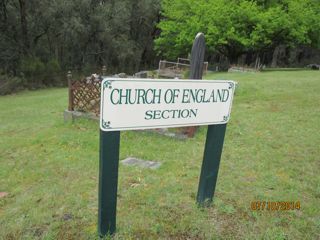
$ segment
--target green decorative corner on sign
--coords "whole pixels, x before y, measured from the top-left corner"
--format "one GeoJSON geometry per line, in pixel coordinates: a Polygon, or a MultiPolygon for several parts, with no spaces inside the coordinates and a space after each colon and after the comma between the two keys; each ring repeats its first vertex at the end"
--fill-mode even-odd
{"type": "Polygon", "coordinates": [[[233,82],[229,82],[229,89],[233,89],[234,85],[234,83],[233,82]]]}
{"type": "Polygon", "coordinates": [[[102,120],[102,127],[105,129],[111,129],[111,125],[110,127],[111,122],[110,121],[106,121],[102,120]]]}
{"type": "Polygon", "coordinates": [[[223,119],[223,121],[228,121],[229,117],[229,114],[228,116],[224,116],[223,119]]]}
{"type": "Polygon", "coordinates": [[[103,85],[103,90],[105,90],[107,88],[111,89],[112,87],[111,83],[112,85],[112,80],[108,80],[104,82],[103,85]]]}

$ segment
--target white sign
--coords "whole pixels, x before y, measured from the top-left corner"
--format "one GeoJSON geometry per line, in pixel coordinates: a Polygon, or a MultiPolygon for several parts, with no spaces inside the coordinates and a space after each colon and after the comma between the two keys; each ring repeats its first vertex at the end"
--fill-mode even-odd
{"type": "Polygon", "coordinates": [[[202,125],[223,124],[228,122],[230,115],[235,86],[235,82],[227,80],[194,80],[164,79],[154,79],[106,78],[102,81],[101,96],[100,127],[102,131],[116,131],[142,129],[174,127],[202,125]]]}

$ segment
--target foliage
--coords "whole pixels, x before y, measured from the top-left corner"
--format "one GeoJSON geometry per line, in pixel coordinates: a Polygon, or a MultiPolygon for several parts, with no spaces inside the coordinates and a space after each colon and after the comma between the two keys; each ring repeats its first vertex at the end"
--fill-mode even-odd
{"type": "Polygon", "coordinates": [[[35,57],[28,57],[28,56],[21,59],[20,68],[21,72],[27,77],[35,77],[44,73],[45,71],[45,65],[39,58],[35,57]]]}
{"type": "Polygon", "coordinates": [[[63,84],[63,80],[59,79],[61,71],[60,65],[57,59],[51,59],[46,63],[43,62],[37,57],[26,56],[21,59],[20,66],[19,70],[23,77],[28,80],[25,85],[25,87],[29,87],[33,88],[43,86],[41,85],[50,86],[59,85],[63,84]]]}
{"type": "Polygon", "coordinates": [[[164,17],[161,21],[158,26],[162,31],[160,36],[156,41],[156,49],[158,53],[172,59],[182,55],[186,55],[190,50],[193,39],[197,32],[203,32],[206,36],[207,45],[209,52],[217,52],[226,56],[233,62],[240,54],[247,52],[255,52],[259,53],[272,50],[277,46],[283,44],[287,46],[296,46],[300,44],[319,46],[320,40],[320,25],[319,21],[320,11],[319,1],[315,0],[304,0],[300,1],[292,0],[287,0],[283,1],[277,0],[272,1],[258,0],[254,1],[248,0],[201,0],[197,1],[187,0],[163,0],[162,7],[163,9],[162,13],[164,17]]]}
{"type": "Polygon", "coordinates": [[[23,81],[20,77],[7,75],[8,74],[0,74],[0,95],[4,95],[9,94],[22,89],[24,88],[23,81]]]}
{"type": "Polygon", "coordinates": [[[61,71],[61,67],[57,59],[51,59],[46,65],[46,71],[50,73],[60,72],[61,71]]]}
{"type": "Polygon", "coordinates": [[[134,71],[152,62],[153,36],[160,6],[160,0],[139,0],[135,1],[125,0],[118,1],[92,0],[77,0],[73,1],[53,0],[0,0],[0,62],[2,70],[19,75],[19,70],[26,76],[43,75],[43,66],[51,68],[45,72],[65,70],[81,70],[86,66],[91,66],[95,69],[101,69],[102,65],[106,65],[109,71],[134,71]]]}
{"type": "Polygon", "coordinates": [[[61,76],[61,67],[58,60],[53,58],[54,59],[49,60],[46,64],[45,72],[43,78],[43,83],[48,86],[53,85],[65,85],[65,81],[61,80],[62,78],[63,80],[64,76],[61,76]]]}
{"type": "MultiPolygon", "coordinates": [[[[238,83],[229,125],[228,124],[213,207],[203,209],[197,208],[195,201],[206,132],[206,127],[201,127],[195,138],[183,141],[140,131],[125,131],[121,133],[120,159],[132,156],[144,159],[161,161],[162,165],[157,171],[120,165],[117,220],[118,228],[114,239],[317,239],[320,233],[319,222],[320,211],[319,206],[320,189],[319,160],[320,151],[319,124],[320,79],[318,71],[287,71],[283,72],[217,74],[209,75],[208,79],[235,79],[238,83]],[[257,201],[301,201],[301,211],[250,211],[250,202],[257,201]]],[[[0,199],[0,239],[99,239],[97,232],[99,133],[97,122],[83,120],[64,124],[61,114],[68,102],[67,89],[51,89],[26,92],[0,97],[0,191],[10,193],[7,197],[0,199]]]]}

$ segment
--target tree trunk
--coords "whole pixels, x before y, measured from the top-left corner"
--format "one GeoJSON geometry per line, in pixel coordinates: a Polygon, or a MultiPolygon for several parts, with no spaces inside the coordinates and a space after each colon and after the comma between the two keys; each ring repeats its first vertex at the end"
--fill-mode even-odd
{"type": "Polygon", "coordinates": [[[5,30],[7,26],[6,27],[7,23],[7,11],[6,4],[5,0],[1,0],[0,6],[1,12],[0,19],[2,23],[1,25],[3,26],[4,30],[5,30]]]}
{"type": "Polygon", "coordinates": [[[19,0],[20,10],[20,17],[21,29],[23,45],[23,54],[27,54],[30,47],[29,43],[28,34],[27,16],[26,9],[26,0],[19,0]]]}
{"type": "Polygon", "coordinates": [[[274,51],[273,54],[271,66],[273,68],[277,67],[278,57],[280,50],[280,46],[277,46],[274,51]]]}

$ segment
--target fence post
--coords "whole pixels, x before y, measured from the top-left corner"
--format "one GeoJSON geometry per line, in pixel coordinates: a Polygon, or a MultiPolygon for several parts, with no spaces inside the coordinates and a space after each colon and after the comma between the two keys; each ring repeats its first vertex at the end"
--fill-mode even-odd
{"type": "Polygon", "coordinates": [[[107,69],[105,65],[102,67],[102,76],[106,76],[106,73],[107,69]]]}
{"type": "Polygon", "coordinates": [[[70,70],[69,70],[67,74],[68,86],[68,90],[69,100],[68,109],[69,111],[73,111],[74,110],[73,101],[73,94],[72,79],[72,74],[70,70]]]}
{"type": "Polygon", "coordinates": [[[208,62],[205,62],[204,65],[204,74],[202,75],[206,75],[208,70],[208,62]]]}

